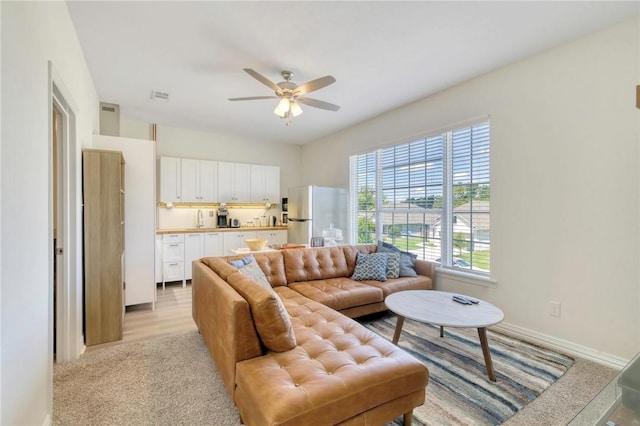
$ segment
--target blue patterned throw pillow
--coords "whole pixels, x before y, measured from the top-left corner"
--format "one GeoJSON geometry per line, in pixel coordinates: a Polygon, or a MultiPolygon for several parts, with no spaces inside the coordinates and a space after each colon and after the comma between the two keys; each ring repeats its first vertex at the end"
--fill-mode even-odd
{"type": "Polygon", "coordinates": [[[387,271],[388,253],[370,253],[372,254],[357,253],[356,264],[354,272],[351,278],[357,281],[368,280],[387,281],[387,271]]]}
{"type": "Polygon", "coordinates": [[[377,253],[400,253],[400,270],[399,277],[413,277],[418,276],[414,268],[417,257],[417,255],[408,252],[402,251],[390,244],[382,241],[378,241],[377,249],[377,253]]]}
{"type": "Polygon", "coordinates": [[[385,253],[388,255],[388,259],[386,267],[387,267],[387,278],[394,279],[399,277],[400,273],[400,253],[392,252],[394,253],[385,253]]]}

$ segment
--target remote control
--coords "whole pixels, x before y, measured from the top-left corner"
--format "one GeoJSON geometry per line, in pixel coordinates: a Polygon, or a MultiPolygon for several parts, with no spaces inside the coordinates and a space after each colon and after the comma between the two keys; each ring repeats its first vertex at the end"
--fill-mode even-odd
{"type": "Polygon", "coordinates": [[[464,300],[473,304],[477,304],[480,302],[476,299],[474,299],[467,296],[458,295],[454,295],[454,297],[456,297],[460,299],[464,300]]]}
{"type": "Polygon", "coordinates": [[[471,303],[471,302],[465,299],[454,295],[453,297],[452,295],[452,300],[458,303],[466,305],[470,305],[471,303]]]}

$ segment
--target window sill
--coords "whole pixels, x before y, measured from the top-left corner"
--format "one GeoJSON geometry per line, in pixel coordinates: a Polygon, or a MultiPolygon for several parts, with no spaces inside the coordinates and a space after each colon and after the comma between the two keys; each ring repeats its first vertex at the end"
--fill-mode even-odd
{"type": "Polygon", "coordinates": [[[448,279],[470,284],[489,288],[493,288],[497,287],[497,281],[485,276],[460,271],[437,267],[436,270],[438,274],[448,279]]]}

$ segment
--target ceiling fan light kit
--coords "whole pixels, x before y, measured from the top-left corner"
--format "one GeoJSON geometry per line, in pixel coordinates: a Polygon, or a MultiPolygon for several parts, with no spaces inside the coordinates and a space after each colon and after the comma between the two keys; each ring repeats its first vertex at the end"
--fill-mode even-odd
{"type": "Polygon", "coordinates": [[[300,96],[323,88],[335,82],[335,78],[331,76],[326,76],[310,81],[299,86],[290,81],[294,74],[290,71],[282,71],[281,74],[285,81],[276,84],[252,69],[245,68],[244,71],[274,91],[275,96],[265,96],[234,98],[228,99],[231,101],[273,99],[280,99],[274,111],[277,116],[286,120],[286,126],[292,122],[292,118],[301,115],[303,111],[299,103],[318,108],[333,111],[338,111],[340,107],[330,103],[310,98],[300,96]]]}

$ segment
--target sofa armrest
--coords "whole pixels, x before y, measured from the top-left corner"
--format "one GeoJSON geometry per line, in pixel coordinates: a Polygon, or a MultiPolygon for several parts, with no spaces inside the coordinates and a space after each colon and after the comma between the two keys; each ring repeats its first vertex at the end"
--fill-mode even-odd
{"type": "Polygon", "coordinates": [[[422,275],[431,278],[432,283],[435,288],[436,272],[435,267],[437,263],[426,260],[421,260],[417,259],[414,267],[418,275],[422,275]]]}

